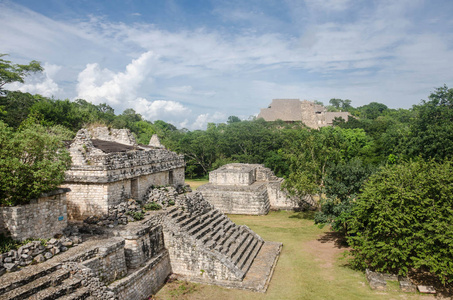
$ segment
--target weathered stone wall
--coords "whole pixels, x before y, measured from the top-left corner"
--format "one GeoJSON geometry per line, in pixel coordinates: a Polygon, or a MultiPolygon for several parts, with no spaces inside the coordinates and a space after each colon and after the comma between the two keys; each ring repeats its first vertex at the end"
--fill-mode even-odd
{"type": "Polygon", "coordinates": [[[116,129],[105,127],[96,127],[94,128],[90,128],[89,131],[91,138],[95,139],[99,139],[101,140],[117,142],[122,144],[131,145],[137,145],[135,138],[131,132],[127,129],[116,129]]]}
{"type": "Polygon", "coordinates": [[[71,192],[67,194],[68,214],[69,220],[82,220],[90,216],[101,216],[108,213],[108,200],[107,196],[108,190],[108,184],[73,183],[69,184],[64,184],[63,187],[70,188],[71,192]]]}
{"type": "Polygon", "coordinates": [[[148,226],[140,226],[121,234],[125,239],[125,251],[127,267],[130,269],[135,269],[140,267],[151,258],[164,249],[164,240],[161,224],[152,228],[148,226]]]}
{"type": "Polygon", "coordinates": [[[283,180],[278,181],[268,182],[267,189],[271,209],[277,209],[290,210],[295,208],[296,204],[297,203],[294,203],[286,192],[281,190],[281,185],[283,180]]]}
{"type": "Polygon", "coordinates": [[[108,207],[110,207],[118,204],[130,198],[131,198],[132,194],[131,187],[131,180],[120,180],[120,181],[108,183],[107,186],[107,193],[106,198],[108,207]]]}
{"type": "Polygon", "coordinates": [[[150,186],[160,186],[169,185],[172,178],[173,184],[180,185],[184,184],[184,168],[180,167],[173,170],[165,171],[136,177],[136,178],[105,183],[66,182],[63,186],[71,189],[71,193],[67,194],[68,202],[68,216],[70,220],[82,220],[90,216],[102,216],[108,214],[108,209],[130,198],[138,200],[143,200],[150,186]],[[132,185],[136,184],[136,193],[134,196],[132,185]],[[173,174],[170,176],[170,171],[173,174]]]}
{"type": "Polygon", "coordinates": [[[225,280],[238,281],[242,279],[235,270],[234,265],[229,266],[225,257],[221,257],[197,244],[196,241],[191,238],[184,233],[174,231],[165,226],[164,229],[164,236],[166,248],[168,249],[173,273],[185,276],[189,278],[195,278],[199,281],[204,279],[208,282],[218,280],[225,280]]]}
{"type": "Polygon", "coordinates": [[[66,189],[57,189],[59,190],[44,194],[40,198],[33,200],[29,204],[10,207],[0,207],[0,232],[11,235],[11,237],[17,240],[24,240],[28,238],[51,238],[56,234],[62,232],[67,226],[68,217],[67,216],[67,206],[66,193],[70,190],[66,189]]]}
{"type": "Polygon", "coordinates": [[[98,251],[97,256],[88,260],[83,262],[83,265],[91,269],[97,277],[101,279],[101,281],[107,284],[125,276],[127,273],[127,269],[124,248],[125,244],[124,240],[118,240],[118,242],[109,244],[108,246],[103,246],[99,247],[98,251]]]}
{"type": "Polygon", "coordinates": [[[229,164],[222,167],[209,173],[209,182],[213,184],[220,185],[236,185],[247,186],[253,184],[256,180],[256,168],[254,165],[242,164],[234,164],[229,164]]]}
{"type": "Polygon", "coordinates": [[[197,190],[203,194],[203,198],[206,200],[216,208],[227,214],[240,214],[263,215],[268,213],[270,206],[266,184],[262,182],[257,182],[252,185],[247,187],[235,186],[228,188],[228,186],[215,186],[208,184],[199,187],[197,190]]]}
{"type": "Polygon", "coordinates": [[[172,272],[169,255],[167,250],[163,250],[157,255],[144,264],[145,265],[126,277],[116,281],[109,285],[109,288],[115,292],[119,300],[148,299],[149,296],[155,294],[165,283],[166,279],[172,272]]]}
{"type": "Polygon", "coordinates": [[[177,155],[167,150],[159,149],[155,149],[147,151],[141,151],[122,153],[98,154],[89,156],[90,163],[85,165],[73,165],[70,170],[65,172],[65,182],[95,182],[100,183],[111,182],[139,177],[145,175],[182,168],[184,168],[185,164],[184,159],[182,155],[177,155]]]}

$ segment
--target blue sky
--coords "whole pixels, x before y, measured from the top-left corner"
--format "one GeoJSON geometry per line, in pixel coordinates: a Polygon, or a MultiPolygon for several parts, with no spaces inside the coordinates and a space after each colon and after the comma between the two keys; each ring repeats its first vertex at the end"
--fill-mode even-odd
{"type": "Polygon", "coordinates": [[[225,122],[228,116],[233,115],[246,119],[268,106],[273,98],[295,98],[321,101],[327,105],[331,98],[351,99],[353,106],[361,106],[374,101],[383,103],[392,108],[408,108],[424,99],[436,88],[446,84],[453,88],[453,0],[367,1],[355,0],[243,1],[187,1],[51,0],[0,0],[0,53],[9,53],[9,59],[17,63],[24,63],[34,59],[41,62],[46,69],[42,74],[28,78],[25,84],[14,84],[7,87],[56,98],[85,99],[97,104],[108,103],[119,113],[131,107],[150,121],[161,119],[182,128],[205,129],[208,122],[225,122]]]}

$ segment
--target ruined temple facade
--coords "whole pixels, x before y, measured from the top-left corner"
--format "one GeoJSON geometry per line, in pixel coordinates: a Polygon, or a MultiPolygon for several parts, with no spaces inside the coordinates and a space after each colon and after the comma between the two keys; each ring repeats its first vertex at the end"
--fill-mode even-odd
{"type": "Polygon", "coordinates": [[[310,195],[303,199],[297,199],[288,195],[288,193],[282,189],[283,178],[276,177],[270,169],[258,164],[251,164],[231,163],[223,166],[209,173],[209,183],[199,187],[197,191],[202,193],[204,198],[218,209],[225,213],[233,214],[264,215],[268,213],[270,209],[281,209],[290,210],[299,208],[312,207],[316,205],[310,195]]]}
{"type": "Polygon", "coordinates": [[[130,198],[137,200],[142,200],[151,186],[173,185],[184,184],[184,170],[185,164],[183,156],[170,151],[162,147],[138,145],[129,130],[123,129],[113,129],[105,127],[98,127],[91,129],[81,129],[69,146],[72,162],[71,168],[66,173],[64,187],[72,190],[67,194],[68,212],[68,219],[73,220],[82,220],[90,216],[101,216],[108,213],[108,209],[130,198]]]}
{"type": "Polygon", "coordinates": [[[324,106],[316,104],[313,102],[305,100],[302,101],[298,99],[273,99],[268,108],[262,108],[257,118],[262,118],[267,121],[272,121],[281,120],[287,122],[295,122],[299,121],[304,123],[308,127],[316,129],[318,128],[332,125],[335,118],[343,118],[346,122],[350,114],[347,112],[328,112],[324,106]]]}

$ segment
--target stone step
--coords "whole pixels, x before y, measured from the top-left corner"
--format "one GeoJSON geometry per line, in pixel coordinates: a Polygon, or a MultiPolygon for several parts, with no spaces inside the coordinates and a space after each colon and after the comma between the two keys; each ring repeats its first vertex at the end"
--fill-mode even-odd
{"type": "Polygon", "coordinates": [[[24,299],[45,289],[51,286],[55,286],[61,284],[62,281],[69,278],[70,274],[69,270],[63,269],[59,269],[54,272],[46,276],[41,277],[26,284],[12,290],[4,294],[1,298],[4,299],[15,300],[19,300],[24,299]]]}
{"type": "Polygon", "coordinates": [[[216,250],[222,253],[224,253],[228,250],[223,250],[228,248],[227,244],[228,245],[230,244],[237,238],[238,238],[241,233],[239,229],[233,227],[233,229],[228,231],[227,235],[223,237],[220,239],[215,247],[216,250]]]}
{"type": "Polygon", "coordinates": [[[37,293],[26,299],[33,300],[53,300],[72,293],[82,285],[82,279],[80,278],[73,277],[63,281],[60,285],[52,286],[37,293]]]}
{"type": "Polygon", "coordinates": [[[208,216],[208,218],[206,219],[198,225],[192,228],[189,232],[190,235],[194,235],[198,233],[200,230],[208,228],[208,229],[213,227],[212,226],[211,224],[218,218],[218,215],[214,214],[214,212],[211,212],[208,216]]]}
{"type": "Polygon", "coordinates": [[[210,214],[212,214],[212,211],[208,211],[203,214],[196,215],[194,219],[190,222],[187,223],[183,226],[185,230],[187,230],[190,235],[191,228],[192,229],[200,224],[206,223],[204,222],[208,219],[209,219],[210,214]]]}
{"type": "Polygon", "coordinates": [[[247,245],[247,243],[251,241],[250,240],[248,234],[241,234],[238,238],[231,242],[232,243],[228,246],[227,244],[227,251],[225,255],[233,259],[233,264],[235,262],[233,258],[238,252],[241,253],[247,245]]]}
{"type": "Polygon", "coordinates": [[[247,239],[243,246],[234,254],[232,258],[236,266],[237,265],[240,269],[240,266],[238,265],[240,260],[245,256],[249,256],[253,249],[253,246],[257,243],[254,243],[258,240],[256,239],[251,235],[250,234],[247,238],[247,239]]]}
{"type": "Polygon", "coordinates": [[[182,212],[180,216],[176,217],[175,218],[175,222],[179,224],[180,223],[189,217],[189,214],[188,214],[184,212],[182,212]]]}
{"type": "Polygon", "coordinates": [[[167,213],[169,217],[173,219],[182,214],[183,212],[179,208],[175,207],[174,207],[170,209],[168,213],[167,213]]]}
{"type": "Polygon", "coordinates": [[[240,269],[246,273],[259,251],[263,243],[263,242],[257,239],[254,239],[251,245],[247,250],[242,256],[236,264],[240,269]]]}
{"type": "Polygon", "coordinates": [[[239,227],[238,230],[238,234],[235,236],[231,237],[223,244],[223,248],[226,254],[230,249],[231,248],[235,249],[234,248],[233,244],[237,243],[240,245],[241,242],[247,237],[248,233],[245,232],[242,227],[239,227]]]}
{"type": "Polygon", "coordinates": [[[190,215],[189,215],[184,219],[183,220],[183,221],[179,223],[179,225],[181,228],[185,228],[186,226],[187,225],[191,223],[195,220],[197,220],[198,215],[194,214],[190,215]]]}
{"type": "Polygon", "coordinates": [[[237,249],[236,253],[234,253],[232,257],[233,261],[236,265],[243,256],[243,255],[247,255],[247,253],[250,249],[251,245],[254,243],[255,239],[251,234],[246,234],[246,237],[244,243],[237,249]]]}
{"type": "Polygon", "coordinates": [[[9,277],[6,281],[4,277],[0,281],[0,295],[4,294],[14,289],[27,284],[35,280],[46,276],[52,273],[61,268],[61,265],[55,264],[43,263],[31,269],[18,280],[14,277],[9,277]]]}
{"type": "Polygon", "coordinates": [[[206,235],[202,241],[205,244],[209,247],[211,248],[211,246],[215,244],[221,238],[224,233],[223,227],[225,226],[223,225],[228,225],[229,223],[227,219],[225,219],[219,223],[211,232],[211,234],[206,235]]]}
{"type": "Polygon", "coordinates": [[[213,243],[213,247],[215,247],[219,244],[223,244],[226,239],[237,230],[237,228],[231,225],[231,223],[227,221],[224,227],[221,227],[212,239],[213,243]]]}
{"type": "Polygon", "coordinates": [[[224,220],[220,214],[215,214],[211,221],[209,225],[202,229],[198,231],[197,235],[194,237],[199,240],[200,240],[210,232],[214,232],[217,225],[223,221],[221,220],[224,220]]]}
{"type": "Polygon", "coordinates": [[[82,300],[87,299],[90,297],[91,293],[89,289],[90,288],[84,287],[80,287],[82,288],[78,288],[75,292],[64,296],[59,298],[61,300],[82,300]]]}

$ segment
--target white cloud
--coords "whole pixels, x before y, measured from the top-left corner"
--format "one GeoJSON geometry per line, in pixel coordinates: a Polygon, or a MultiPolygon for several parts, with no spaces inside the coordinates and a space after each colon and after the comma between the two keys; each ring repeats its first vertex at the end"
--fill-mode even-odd
{"type": "Polygon", "coordinates": [[[25,78],[25,83],[23,84],[18,82],[7,85],[6,88],[10,90],[17,90],[34,94],[39,94],[46,97],[50,97],[56,95],[60,89],[58,85],[54,80],[57,73],[61,70],[61,66],[45,63],[43,65],[44,71],[41,73],[32,74],[32,75],[25,78]]]}
{"type": "Polygon", "coordinates": [[[97,104],[103,102],[110,104],[118,105],[123,102],[132,99],[136,97],[136,91],[140,86],[150,72],[154,58],[153,53],[150,51],[142,54],[139,58],[132,61],[126,68],[125,72],[119,72],[115,74],[111,71],[106,69],[101,69],[97,63],[87,65],[85,69],[79,74],[77,88],[78,94],[77,98],[82,98],[97,104]]]}
{"type": "Polygon", "coordinates": [[[190,127],[189,129],[199,129],[204,130],[207,128],[207,124],[210,123],[216,123],[225,122],[227,118],[225,114],[218,112],[216,112],[212,114],[208,113],[204,114],[199,114],[195,121],[190,127]]]}
{"type": "Polygon", "coordinates": [[[305,0],[305,2],[309,7],[314,8],[320,10],[330,10],[339,11],[344,10],[348,8],[351,1],[352,0],[305,0]]]}
{"type": "Polygon", "coordinates": [[[135,110],[146,118],[153,121],[156,120],[161,120],[178,117],[185,117],[192,112],[191,110],[179,103],[175,101],[169,101],[161,100],[149,101],[143,98],[137,98],[136,100],[132,101],[131,105],[135,110]]]}

